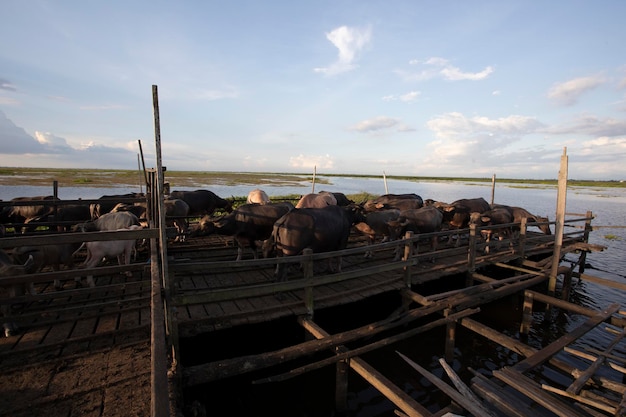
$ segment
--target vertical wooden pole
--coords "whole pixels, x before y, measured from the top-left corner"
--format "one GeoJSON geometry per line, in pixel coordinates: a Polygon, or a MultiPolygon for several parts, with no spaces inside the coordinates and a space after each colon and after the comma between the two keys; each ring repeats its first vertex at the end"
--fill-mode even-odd
{"type": "Polygon", "coordinates": [[[451,363],[454,359],[454,348],[455,344],[456,326],[456,322],[450,322],[447,324],[446,331],[445,356],[446,362],[451,363]]]}
{"type": "Polygon", "coordinates": [[[495,172],[492,176],[492,180],[491,197],[491,205],[495,204],[494,203],[495,191],[496,175],[495,172]]]}
{"type": "MultiPolygon", "coordinates": [[[[336,368],[336,379],[335,402],[335,407],[337,412],[345,412],[348,408],[347,402],[348,394],[348,379],[350,366],[349,363],[349,359],[337,361],[336,368]]],[[[341,353],[342,349],[339,347],[335,347],[336,352],[341,353]]]]}
{"type": "MultiPolygon", "coordinates": [[[[593,214],[591,211],[587,211],[586,214],[585,229],[583,237],[585,243],[588,243],[589,236],[591,229],[592,231],[591,221],[593,218],[593,214]]],[[[585,269],[586,258],[587,252],[583,250],[580,255],[579,259],[578,268],[578,273],[582,275],[585,269]]]]}
{"type": "MultiPolygon", "coordinates": [[[[169,321],[172,315],[158,311],[164,308],[160,304],[164,295],[160,293],[162,287],[165,297],[163,303],[165,312],[171,311],[171,289],[168,277],[167,248],[167,242],[163,193],[163,173],[161,152],[160,122],[157,85],[152,85],[154,117],[157,175],[156,197],[158,201],[158,226],[160,231],[159,248],[160,279],[158,283],[153,281],[152,292],[153,302],[151,310],[152,372],[152,381],[153,385],[151,403],[152,417],[169,416],[169,390],[167,385],[167,357],[165,350],[167,343],[164,332],[169,332],[172,352],[172,367],[176,368],[178,364],[178,333],[174,321],[169,321]],[[166,383],[163,389],[163,378],[166,383]]],[[[153,267],[157,257],[152,256],[153,267]]]]}
{"type": "MultiPolygon", "coordinates": [[[[404,246],[404,254],[402,259],[405,261],[409,259],[412,255],[413,250],[412,249],[412,243],[411,239],[413,236],[413,231],[409,231],[405,233],[405,238],[408,243],[404,246]]],[[[404,272],[405,284],[408,289],[411,289],[412,283],[412,274],[411,267],[412,266],[408,265],[404,267],[404,272]]]]}
{"type": "Polygon", "coordinates": [[[468,254],[468,269],[466,279],[466,287],[471,286],[473,281],[472,275],[475,271],[476,267],[476,250],[477,246],[476,229],[476,224],[469,225],[470,233],[469,231],[468,254]]]}
{"type": "Polygon", "coordinates": [[[554,249],[548,289],[549,293],[553,295],[556,289],[556,279],[558,274],[558,270],[560,262],[561,251],[563,239],[564,222],[566,207],[567,188],[568,168],[568,158],[566,152],[566,148],[564,148],[563,154],[561,157],[561,161],[558,180],[557,209],[556,211],[555,240],[554,249]]]}
{"type": "Polygon", "coordinates": [[[312,181],[312,193],[315,193],[315,189],[316,173],[316,166],[314,166],[313,176],[312,181]]]}
{"type": "Polygon", "coordinates": [[[387,183],[386,174],[384,170],[383,173],[383,177],[385,190],[385,194],[388,194],[388,187],[387,183]]]}
{"type": "Polygon", "coordinates": [[[532,323],[532,317],[534,298],[533,294],[529,292],[525,292],[523,307],[523,311],[522,320],[520,327],[520,333],[526,335],[529,333],[530,327],[532,323]]]}
{"type": "Polygon", "coordinates": [[[520,225],[519,244],[519,255],[522,260],[525,258],[525,246],[527,230],[527,218],[522,218],[521,221],[520,225]]]}

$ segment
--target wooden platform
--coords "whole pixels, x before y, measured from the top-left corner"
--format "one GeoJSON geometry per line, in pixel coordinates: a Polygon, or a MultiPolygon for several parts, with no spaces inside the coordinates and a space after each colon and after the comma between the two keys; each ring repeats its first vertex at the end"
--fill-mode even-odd
{"type": "MultiPolygon", "coordinates": [[[[396,292],[410,300],[424,305],[425,311],[444,311],[454,307],[460,315],[445,319],[439,325],[460,319],[480,304],[547,279],[554,237],[531,233],[521,242],[493,244],[489,253],[485,253],[483,244],[472,245],[465,237],[459,246],[442,233],[439,248],[435,253],[429,250],[428,236],[400,242],[390,242],[368,247],[360,236],[353,236],[349,248],[338,253],[310,255],[285,259],[254,260],[249,252],[243,261],[235,262],[236,250],[229,238],[215,237],[190,240],[184,243],[170,243],[167,248],[169,289],[165,299],[177,313],[171,319],[178,336],[183,338],[236,326],[275,320],[282,317],[307,318],[316,310],[353,303],[381,293],[396,292]],[[471,276],[478,285],[462,291],[427,297],[408,293],[413,286],[454,275],[471,276]],[[480,284],[482,277],[475,273],[487,265],[517,265],[526,275],[518,283],[480,284]],[[277,282],[273,275],[276,262],[291,264],[286,282],[277,282]],[[328,270],[328,260],[338,255],[342,257],[341,272],[328,270]],[[372,258],[363,257],[367,249],[375,250],[372,258]],[[396,250],[403,255],[396,260],[396,250]],[[535,257],[543,261],[529,261],[535,257]]],[[[153,354],[150,350],[151,282],[154,278],[147,250],[140,259],[130,267],[108,266],[98,268],[97,288],[85,288],[74,283],[73,276],[84,275],[84,271],[64,271],[64,290],[58,291],[52,288],[51,281],[58,273],[41,274],[35,278],[39,294],[0,302],[18,303],[13,316],[23,329],[16,337],[0,339],[0,389],[22,395],[29,392],[31,383],[44,385],[31,393],[41,399],[32,403],[48,417],[67,414],[67,406],[73,414],[83,407],[94,412],[81,415],[116,415],[107,404],[115,390],[128,386],[137,387],[130,392],[141,406],[133,414],[148,415],[150,394],[145,390],[147,373],[139,370],[153,354]],[[99,364],[113,373],[100,372],[98,378],[88,379],[89,368],[85,363],[99,364]],[[80,387],[57,385],[59,376],[81,380],[80,387]],[[80,376],[62,372],[68,367],[82,369],[80,376]],[[33,372],[39,363],[43,370],[35,381],[33,372]],[[115,371],[117,361],[129,365],[115,371]],[[119,273],[131,269],[132,279],[119,273]]],[[[187,383],[201,383],[207,379],[197,376],[218,368],[209,363],[194,369],[178,369],[187,383]]],[[[564,238],[563,251],[589,250],[580,232],[564,238]]],[[[0,406],[12,415],[29,415],[33,409],[11,401],[0,406]]],[[[342,339],[336,335],[325,340],[314,349],[329,348],[342,339]]],[[[423,313],[414,308],[408,315],[418,316],[423,313]]],[[[278,357],[267,362],[269,366],[282,360],[278,357]]],[[[218,377],[229,375],[222,367],[218,377]]],[[[297,345],[294,350],[305,352],[297,345]]]]}

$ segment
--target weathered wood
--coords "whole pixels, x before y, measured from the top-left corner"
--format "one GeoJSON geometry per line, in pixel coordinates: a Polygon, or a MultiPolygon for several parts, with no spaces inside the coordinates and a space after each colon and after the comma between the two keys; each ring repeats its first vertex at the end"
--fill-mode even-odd
{"type": "Polygon", "coordinates": [[[446,303],[438,303],[431,305],[417,308],[410,311],[398,318],[394,317],[331,336],[321,340],[304,342],[290,347],[255,355],[251,355],[188,367],[184,371],[186,385],[191,386],[232,375],[236,375],[271,366],[277,363],[308,355],[338,346],[365,337],[370,337],[381,332],[405,325],[413,321],[446,308],[446,303]]]}
{"type": "MultiPolygon", "coordinates": [[[[368,382],[409,416],[414,417],[426,417],[432,415],[429,411],[410,396],[394,384],[362,359],[354,356],[349,363],[351,368],[364,378],[368,382]]],[[[331,336],[310,320],[304,320],[303,323],[310,332],[317,338],[326,338],[331,336]]]]}
{"type": "Polygon", "coordinates": [[[558,416],[565,417],[587,417],[579,411],[568,404],[547,393],[535,382],[521,373],[513,370],[510,368],[506,367],[499,370],[492,371],[494,376],[535,401],[558,416]]]}
{"type": "Polygon", "coordinates": [[[338,353],[334,356],[296,368],[284,373],[264,378],[253,382],[258,384],[263,383],[284,381],[307,372],[313,371],[332,364],[338,361],[349,359],[375,350],[417,335],[476,313],[480,310],[477,309],[468,309],[428,323],[423,325],[401,333],[380,340],[342,353],[338,353]]]}
{"type": "Polygon", "coordinates": [[[597,313],[575,329],[564,335],[533,355],[517,363],[512,369],[519,372],[524,372],[537,366],[548,360],[566,346],[573,342],[580,337],[599,324],[605,321],[614,313],[619,309],[619,305],[614,303],[609,306],[602,311],[597,313]]]}
{"type": "Polygon", "coordinates": [[[446,394],[455,402],[474,415],[478,417],[489,416],[495,416],[495,414],[483,406],[481,402],[476,402],[473,397],[467,397],[458,392],[434,375],[401,353],[397,351],[395,352],[412,367],[416,370],[430,382],[446,394]]]}
{"type": "Polygon", "coordinates": [[[566,390],[569,394],[577,394],[587,382],[591,378],[604,362],[606,357],[605,355],[611,352],[616,345],[626,336],[626,329],[623,329],[621,333],[612,341],[603,353],[599,357],[595,359],[591,366],[572,383],[566,390]]]}

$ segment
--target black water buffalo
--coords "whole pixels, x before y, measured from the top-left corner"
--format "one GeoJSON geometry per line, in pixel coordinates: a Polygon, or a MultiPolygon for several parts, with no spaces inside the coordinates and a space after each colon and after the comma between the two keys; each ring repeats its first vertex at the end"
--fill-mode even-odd
{"type": "MultiPolygon", "coordinates": [[[[402,210],[397,220],[390,222],[391,229],[393,234],[392,238],[398,238],[410,231],[417,234],[424,233],[434,233],[442,230],[443,220],[443,212],[435,206],[427,206],[416,209],[402,210]]],[[[431,240],[431,250],[436,251],[439,237],[433,236],[431,240]]],[[[399,259],[399,251],[395,257],[399,259]]]]}
{"type": "Polygon", "coordinates": [[[329,192],[321,192],[319,193],[311,193],[303,195],[297,203],[295,207],[298,208],[321,208],[325,207],[329,205],[337,205],[337,200],[333,194],[329,192]]]}
{"type": "Polygon", "coordinates": [[[199,189],[201,190],[189,191],[172,191],[169,196],[170,199],[180,199],[186,202],[189,206],[189,215],[211,215],[219,208],[229,213],[233,211],[232,202],[220,197],[210,190],[199,189]]]}
{"type": "Polygon", "coordinates": [[[421,208],[424,204],[423,199],[418,195],[414,193],[410,193],[406,194],[386,194],[367,201],[362,205],[366,213],[378,210],[393,209],[404,210],[421,208]]]}
{"type": "Polygon", "coordinates": [[[141,193],[125,193],[127,194],[109,195],[103,195],[97,200],[101,200],[97,203],[93,203],[90,205],[91,219],[94,220],[103,215],[110,212],[119,202],[128,203],[130,202],[125,200],[132,199],[145,198],[145,194],[141,193]]]}
{"type": "MultiPolygon", "coordinates": [[[[31,223],[35,223],[39,220],[51,214],[54,210],[53,205],[45,205],[30,204],[26,205],[12,205],[8,211],[8,218],[14,223],[22,223],[26,224],[31,223]]],[[[11,202],[38,201],[61,201],[53,196],[36,196],[34,197],[17,197],[12,199],[11,202]]],[[[32,225],[30,227],[24,226],[21,231],[25,232],[29,229],[35,229],[32,225]]]]}
{"type": "MultiPolygon", "coordinates": [[[[62,265],[70,269],[74,268],[74,254],[81,246],[81,242],[75,243],[67,243],[43,245],[29,245],[17,247],[12,252],[13,257],[19,262],[24,264],[31,256],[34,262],[31,273],[37,273],[42,271],[45,267],[49,267],[54,271],[60,271],[62,265]]],[[[54,279],[54,287],[59,290],[62,286],[60,279],[54,279]]],[[[31,282],[30,291],[33,295],[36,292],[33,284],[31,282]]]]}
{"type": "MultiPolygon", "coordinates": [[[[264,254],[267,258],[273,249],[277,256],[293,256],[301,254],[304,249],[309,248],[316,252],[325,252],[346,249],[351,228],[353,224],[365,221],[365,217],[361,213],[359,208],[355,206],[342,207],[335,205],[330,205],[322,208],[295,208],[276,221],[271,236],[263,243],[264,254]]],[[[285,280],[285,263],[278,263],[275,274],[278,280],[285,280]]],[[[337,272],[341,272],[341,256],[337,260],[337,272]]]]}
{"type": "MultiPolygon", "coordinates": [[[[488,202],[482,198],[473,198],[471,199],[460,199],[441,207],[444,215],[444,224],[451,230],[464,229],[468,227],[471,213],[476,212],[481,213],[490,210],[490,206],[488,202]]],[[[460,236],[457,235],[456,247],[460,245],[460,236]]],[[[448,243],[450,243],[452,239],[452,235],[451,234],[448,243]]]]}
{"type": "MultiPolygon", "coordinates": [[[[355,229],[366,236],[368,240],[368,244],[371,245],[375,243],[377,237],[383,237],[383,240],[392,238],[393,232],[391,228],[390,222],[398,219],[400,215],[400,210],[394,209],[390,209],[386,210],[375,211],[365,214],[365,221],[354,224],[355,229]]],[[[373,256],[372,251],[367,251],[364,257],[369,258],[373,256]]]]}
{"type": "MultiPolygon", "coordinates": [[[[503,207],[497,207],[480,213],[478,212],[471,212],[470,217],[469,224],[479,226],[491,226],[511,224],[513,221],[513,217],[507,208],[503,207]]],[[[511,226],[504,226],[499,228],[492,228],[481,230],[481,234],[487,243],[484,250],[485,253],[489,253],[489,243],[491,240],[492,236],[497,235],[500,241],[507,237],[512,237],[511,226]]]]}
{"type": "MultiPolygon", "coordinates": [[[[548,218],[532,214],[525,209],[520,207],[497,204],[493,204],[493,208],[501,207],[508,210],[512,217],[512,222],[517,224],[521,223],[522,219],[526,218],[528,222],[543,223],[535,225],[546,235],[551,235],[551,231],[548,218]]],[[[519,230],[518,226],[515,230],[519,230]]]]}
{"type": "Polygon", "coordinates": [[[344,193],[338,192],[334,192],[320,191],[320,193],[328,193],[332,194],[335,198],[336,200],[336,204],[340,206],[347,206],[355,203],[355,202],[349,199],[344,193]]]}
{"type": "Polygon", "coordinates": [[[241,260],[243,256],[243,251],[246,244],[250,245],[254,258],[258,259],[256,241],[268,239],[272,232],[275,222],[295,207],[289,202],[275,202],[277,203],[258,204],[258,203],[241,205],[231,213],[221,217],[213,219],[208,216],[204,216],[192,229],[190,233],[192,236],[207,235],[213,233],[230,236],[233,236],[238,246],[238,254],[236,260],[241,260]]]}

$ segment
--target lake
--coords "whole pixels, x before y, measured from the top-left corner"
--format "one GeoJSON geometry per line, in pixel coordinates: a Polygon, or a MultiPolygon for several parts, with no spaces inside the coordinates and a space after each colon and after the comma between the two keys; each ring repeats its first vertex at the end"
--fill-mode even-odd
{"type": "MultiPolygon", "coordinates": [[[[622,283],[626,282],[626,223],[626,189],[617,188],[568,187],[566,212],[583,215],[590,210],[594,215],[593,225],[603,227],[591,232],[590,243],[606,246],[605,251],[590,253],[587,258],[586,273],[622,283]]],[[[388,193],[418,193],[422,198],[448,202],[462,198],[482,197],[491,201],[491,184],[479,182],[427,181],[387,180],[388,193]]],[[[555,187],[517,184],[498,182],[495,189],[495,203],[524,207],[533,214],[555,218],[557,192],[555,187]]],[[[394,416],[393,408],[373,389],[357,379],[351,383],[350,415],[359,417],[394,416]]],[[[626,294],[622,291],[587,282],[582,282],[575,286],[571,299],[578,304],[595,309],[601,309],[614,302],[623,303],[626,294]]],[[[316,184],[315,191],[327,191],[342,192],[349,195],[364,192],[375,194],[386,194],[386,188],[382,179],[339,177],[326,177],[330,184],[316,184]]],[[[563,315],[554,323],[540,323],[533,327],[529,343],[551,337],[558,332],[566,332],[580,325],[582,319],[575,315],[563,315]]],[[[59,199],[93,199],[105,194],[137,192],[139,188],[116,187],[108,188],[67,187],[59,189],[59,199]]],[[[486,367],[493,369],[512,364],[513,359],[509,353],[499,352],[498,356],[484,356],[486,351],[477,346],[473,351],[476,367],[486,367]]],[[[5,186],[0,189],[0,199],[5,200],[20,196],[52,195],[52,187],[28,186],[5,186]]],[[[266,185],[261,186],[271,197],[293,194],[304,194],[313,191],[310,183],[303,182],[299,185],[281,186],[266,185]]],[[[222,197],[243,196],[257,186],[243,185],[207,185],[206,187],[222,197]]],[[[432,349],[433,367],[436,367],[436,356],[442,349],[443,338],[435,340],[436,348],[416,341],[399,344],[404,349],[419,349],[427,356],[432,349]]],[[[614,338],[605,331],[592,332],[593,337],[582,340],[583,347],[602,350],[614,338]]],[[[416,397],[427,403],[437,401],[436,395],[415,393],[416,397]],[[420,398],[420,395],[432,395],[432,398],[420,398]]],[[[422,382],[408,379],[409,389],[415,390],[422,382]]],[[[613,353],[620,356],[626,356],[626,349],[618,347],[613,353]]],[[[578,255],[567,255],[564,263],[576,261],[578,255]]],[[[512,322],[509,329],[502,330],[514,334],[517,324],[512,322]]],[[[394,366],[389,365],[385,372],[394,372],[394,366]]],[[[386,363],[383,359],[380,366],[384,367],[386,363]]]]}

